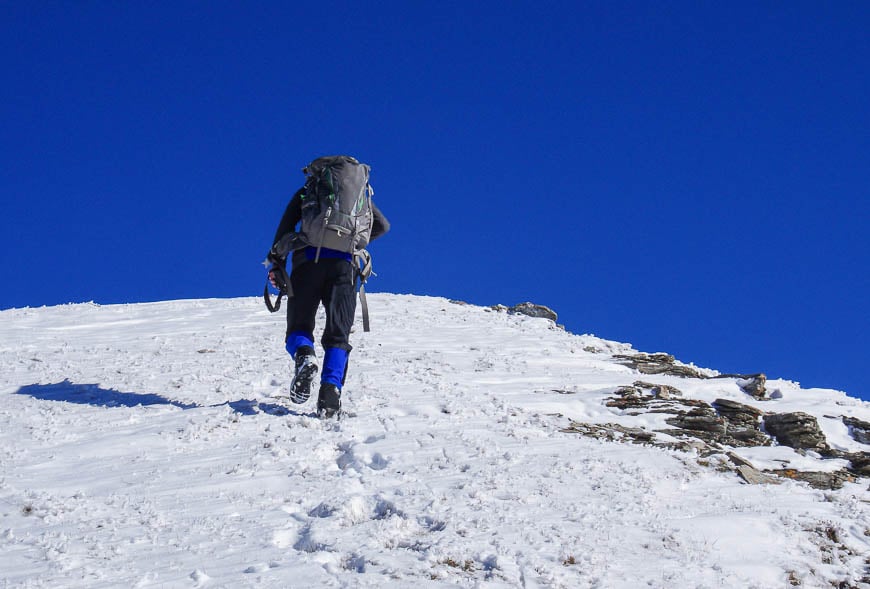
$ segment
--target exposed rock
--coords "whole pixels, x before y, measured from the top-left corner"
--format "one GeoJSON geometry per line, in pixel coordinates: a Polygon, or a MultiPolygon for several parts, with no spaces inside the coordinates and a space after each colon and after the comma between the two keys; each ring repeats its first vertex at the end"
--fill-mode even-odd
{"type": "Polygon", "coordinates": [[[870,423],[853,417],[843,417],[843,423],[849,428],[849,432],[853,439],[854,439],[860,443],[870,445],[870,423]]]}
{"type": "Polygon", "coordinates": [[[703,434],[705,439],[715,439],[725,434],[726,430],[725,421],[715,413],[709,405],[708,406],[695,408],[688,412],[680,414],[672,418],[665,419],[668,424],[684,430],[689,430],[697,435],[703,434]]]}
{"type": "MultiPolygon", "coordinates": [[[[728,399],[718,398],[711,404],[695,399],[683,399],[681,391],[675,387],[638,380],[632,384],[617,388],[605,404],[624,411],[623,416],[656,413],[671,414],[664,420],[672,429],[649,431],[617,424],[585,424],[573,421],[563,431],[611,441],[627,441],[682,451],[698,451],[700,463],[705,464],[706,457],[726,452],[734,466],[733,471],[749,484],[780,484],[783,478],[804,482],[817,489],[836,490],[859,477],[870,477],[870,452],[848,452],[831,448],[814,416],[801,412],[767,414],[758,408],[728,399]],[[774,441],[799,451],[806,450],[818,452],[823,458],[848,460],[849,467],[832,472],[801,471],[789,468],[762,471],[727,449],[737,447],[769,446],[774,441]],[[656,437],[656,433],[666,434],[675,440],[664,441],[656,437]]],[[[613,357],[645,374],[671,374],[701,378],[709,378],[688,367],[678,365],[671,355],[664,354],[614,355],[613,357]]],[[[750,376],[726,375],[720,378],[737,378],[737,383],[746,393],[759,400],[763,400],[766,376],[759,374],[750,376]]],[[[852,437],[860,443],[870,444],[870,423],[851,417],[842,417],[852,437]]]]}
{"type": "Polygon", "coordinates": [[[694,368],[681,364],[677,364],[673,355],[662,353],[651,354],[643,353],[632,354],[632,355],[619,354],[612,356],[620,363],[633,369],[637,370],[643,374],[664,374],[687,378],[706,378],[701,372],[694,368]]]}
{"type": "Polygon", "coordinates": [[[738,425],[746,427],[758,427],[759,419],[764,413],[759,409],[727,399],[716,399],[712,404],[716,411],[732,425],[738,425]]]}
{"type": "Polygon", "coordinates": [[[655,433],[642,428],[632,428],[613,423],[601,424],[587,424],[571,420],[569,427],[559,430],[565,433],[572,433],[609,441],[629,441],[636,444],[651,444],[658,447],[677,450],[685,452],[694,451],[703,452],[711,450],[706,443],[698,439],[693,439],[673,441],[656,441],[655,433]]]}
{"type": "Polygon", "coordinates": [[[640,398],[642,395],[642,391],[640,387],[636,386],[623,386],[618,388],[614,393],[620,396],[627,398],[640,398]]]}
{"type": "Polygon", "coordinates": [[[728,459],[737,466],[747,466],[756,469],[752,463],[733,452],[725,452],[728,459]]]}
{"type": "Polygon", "coordinates": [[[626,437],[635,443],[650,443],[655,438],[655,434],[641,428],[630,428],[617,424],[586,424],[572,420],[569,426],[561,430],[564,433],[576,433],[597,439],[618,440],[626,437]]]}
{"type": "Polygon", "coordinates": [[[785,469],[766,471],[759,471],[748,461],[730,451],[727,455],[737,466],[736,471],[745,481],[751,484],[779,484],[783,478],[805,482],[811,486],[818,489],[832,490],[841,488],[845,482],[851,482],[855,479],[849,472],[842,470],[831,472],[818,472],[800,471],[793,469],[785,469]]]}
{"type": "MultiPolygon", "coordinates": [[[[753,407],[725,399],[717,399],[712,406],[706,404],[666,420],[668,424],[680,428],[682,435],[693,435],[716,445],[740,447],[751,446],[770,446],[771,440],[759,427],[758,418],[762,413],[753,407]]],[[[673,434],[678,432],[667,432],[673,434]]]]}
{"type": "Polygon", "coordinates": [[[768,434],[774,437],[779,444],[798,449],[806,449],[824,452],[829,450],[826,439],[819,426],[815,417],[802,412],[779,414],[768,414],[763,417],[764,426],[768,434]]]}
{"type": "MultiPolygon", "coordinates": [[[[735,466],[731,467],[724,461],[725,470],[732,470],[749,484],[780,484],[783,478],[804,482],[815,488],[835,490],[859,477],[870,477],[870,452],[848,452],[830,447],[815,417],[803,412],[775,414],[729,399],[717,398],[712,404],[696,399],[684,399],[680,390],[672,386],[638,380],[629,385],[621,386],[604,402],[607,406],[622,410],[624,416],[660,413],[669,414],[664,421],[673,428],[653,431],[616,424],[592,425],[572,421],[570,426],[562,431],[613,441],[628,441],[684,451],[698,451],[700,464],[709,465],[708,457],[726,452],[735,466]],[[824,459],[840,459],[848,461],[848,467],[832,472],[801,471],[789,468],[762,471],[732,452],[728,448],[768,446],[775,442],[801,452],[805,450],[816,452],[824,459]],[[667,442],[657,437],[657,433],[669,435],[667,442]]],[[[614,360],[643,374],[659,374],[700,379],[733,378],[740,389],[758,401],[766,400],[766,378],[765,374],[706,376],[695,368],[678,363],[670,354],[613,354],[614,360]]],[[[852,437],[860,443],[870,445],[870,423],[853,417],[841,417],[852,437]]]]}
{"type": "Polygon", "coordinates": [[[685,452],[689,452],[693,450],[697,451],[700,453],[708,453],[712,452],[711,448],[704,441],[697,439],[688,439],[686,440],[681,440],[674,442],[660,442],[656,444],[658,446],[677,450],[685,452]]]}
{"type": "Polygon", "coordinates": [[[720,375],[712,377],[704,374],[699,370],[693,367],[678,363],[673,355],[662,353],[649,354],[645,353],[635,354],[616,354],[612,356],[621,364],[636,370],[643,374],[663,374],[687,378],[712,379],[733,378],[740,389],[754,398],[760,400],[766,400],[766,376],[762,373],[749,375],[733,374],[720,375]]]}
{"type": "Polygon", "coordinates": [[[661,399],[669,399],[673,397],[682,396],[682,392],[675,387],[667,385],[661,384],[648,383],[641,381],[636,381],[633,386],[642,389],[649,389],[654,397],[661,399]]]}
{"type": "Polygon", "coordinates": [[[747,394],[758,400],[767,400],[766,381],[766,375],[762,373],[745,375],[741,374],[725,374],[716,376],[711,378],[723,379],[724,378],[734,378],[738,387],[747,394]]]}
{"type": "Polygon", "coordinates": [[[514,314],[522,314],[530,317],[550,319],[555,322],[557,319],[557,313],[551,309],[545,306],[536,304],[529,302],[524,302],[509,308],[507,312],[514,314]]]}
{"type": "Polygon", "coordinates": [[[668,413],[677,414],[685,411],[684,407],[708,406],[704,401],[678,398],[683,393],[674,387],[636,381],[633,385],[620,387],[614,391],[615,397],[611,397],[605,404],[609,407],[614,407],[622,410],[637,409],[643,409],[645,413],[668,413]],[[649,393],[644,392],[649,389],[649,393]]]}
{"type": "Polygon", "coordinates": [[[712,404],[715,410],[726,421],[726,437],[721,438],[720,443],[724,443],[739,447],[767,446],[771,444],[771,438],[761,431],[759,417],[764,413],[753,407],[725,399],[717,399],[712,404]]]}
{"type": "MultiPolygon", "coordinates": [[[[686,436],[686,439],[675,441],[657,441],[655,433],[642,428],[633,428],[618,424],[587,424],[575,421],[561,431],[609,441],[628,441],[639,444],[650,444],[658,447],[684,451],[697,451],[702,457],[722,452],[721,445],[739,445],[726,418],[715,413],[710,405],[705,407],[696,407],[691,411],[681,413],[666,421],[679,429],[660,431],[672,436],[686,436]],[[713,444],[709,446],[705,440],[713,444]]],[[[800,471],[795,469],[759,470],[747,460],[732,452],[726,450],[726,455],[735,466],[734,471],[748,484],[780,484],[783,478],[804,482],[817,489],[834,490],[841,488],[846,482],[854,482],[856,478],[870,476],[870,452],[850,453],[829,451],[829,456],[851,460],[849,468],[831,472],[800,471]]],[[[721,408],[733,403],[732,414],[753,414],[753,408],[729,401],[720,399],[715,403],[721,408]]],[[[793,420],[794,414],[783,414],[787,418],[778,422],[807,424],[801,414],[793,420]]],[[[759,432],[768,444],[771,439],[759,432]]],[[[735,422],[739,422],[744,418],[740,417],[735,422]]]]}
{"type": "Polygon", "coordinates": [[[689,407],[691,408],[706,407],[710,406],[704,401],[692,399],[655,399],[655,402],[651,406],[649,413],[664,413],[679,414],[685,412],[685,409],[680,409],[680,407],[689,407]]]}
{"type": "Polygon", "coordinates": [[[772,445],[772,439],[759,429],[755,428],[727,427],[727,438],[722,439],[722,442],[737,447],[751,447],[768,446],[772,445]]]}
{"type": "Polygon", "coordinates": [[[662,374],[686,378],[709,379],[722,379],[727,378],[734,379],[738,387],[745,393],[758,400],[767,400],[766,382],[767,378],[764,373],[748,374],[726,374],[711,376],[694,367],[678,362],[673,355],[665,353],[648,353],[641,352],[632,354],[614,354],[613,358],[620,364],[627,366],[643,374],[655,375],[662,374]]]}
{"type": "Polygon", "coordinates": [[[833,490],[840,489],[847,482],[854,482],[854,476],[843,470],[831,472],[823,472],[801,471],[793,469],[782,469],[770,471],[768,471],[779,476],[808,483],[812,488],[827,490],[833,490]]]}
{"type": "Polygon", "coordinates": [[[749,465],[742,465],[737,466],[736,471],[743,480],[750,484],[781,484],[781,479],[764,473],[749,465]]]}
{"type": "Polygon", "coordinates": [[[700,400],[673,398],[674,392],[667,392],[664,397],[652,393],[644,394],[642,387],[654,390],[659,386],[639,381],[632,386],[621,387],[614,392],[620,397],[614,397],[607,401],[605,405],[625,410],[638,409],[645,413],[669,413],[674,415],[665,421],[676,429],[659,431],[675,437],[693,437],[718,446],[746,447],[751,446],[767,446],[772,443],[771,438],[760,429],[759,417],[763,412],[749,406],[719,398],[712,406],[700,400]]]}
{"type": "Polygon", "coordinates": [[[649,409],[649,404],[653,397],[644,398],[640,391],[632,387],[621,387],[614,392],[619,397],[611,397],[605,403],[606,406],[616,408],[624,411],[631,409],[649,409]]]}
{"type": "Polygon", "coordinates": [[[757,399],[766,399],[766,375],[762,373],[758,374],[738,377],[737,384],[739,388],[751,396],[757,399]]]}
{"type": "Polygon", "coordinates": [[[866,477],[870,477],[870,453],[866,452],[860,452],[856,453],[848,454],[847,458],[850,462],[849,471],[857,476],[866,477]]]}

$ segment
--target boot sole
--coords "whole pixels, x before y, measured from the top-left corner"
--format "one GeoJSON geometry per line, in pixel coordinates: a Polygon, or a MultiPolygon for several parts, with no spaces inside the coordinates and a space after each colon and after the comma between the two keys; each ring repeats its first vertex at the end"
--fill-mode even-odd
{"type": "Polygon", "coordinates": [[[310,397],[311,383],[317,371],[317,365],[312,363],[305,366],[295,375],[290,387],[289,397],[292,402],[298,404],[304,404],[310,397]]]}

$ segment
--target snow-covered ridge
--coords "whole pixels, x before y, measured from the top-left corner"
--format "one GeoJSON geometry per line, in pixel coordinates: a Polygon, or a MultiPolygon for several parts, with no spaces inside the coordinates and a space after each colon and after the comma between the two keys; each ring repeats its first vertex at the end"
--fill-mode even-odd
{"type": "Polygon", "coordinates": [[[690,438],[674,433],[674,412],[658,412],[666,405],[732,403],[776,414],[804,413],[814,418],[830,449],[849,455],[870,451],[856,424],[870,421],[870,405],[836,391],[802,388],[790,381],[766,381],[766,400],[749,396],[739,378],[693,378],[637,372],[624,359],[640,353],[627,344],[567,333],[548,321],[429,297],[369,294],[373,331],[355,333],[345,404],[351,415],[337,423],[315,419],[312,402],[300,409],[281,397],[290,370],[282,345],[283,315],[269,315],[258,298],[103,306],[90,304],[0,311],[0,580],[12,587],[273,587],[298,586],[671,587],[684,584],[700,587],[860,586],[867,581],[870,526],[866,478],[851,477],[833,491],[778,477],[775,484],[748,485],[737,473],[741,459],[759,470],[834,471],[851,468],[849,460],[779,445],[756,447],[676,446],[690,438]],[[652,434],[655,441],[636,445],[621,430],[652,434]]]}

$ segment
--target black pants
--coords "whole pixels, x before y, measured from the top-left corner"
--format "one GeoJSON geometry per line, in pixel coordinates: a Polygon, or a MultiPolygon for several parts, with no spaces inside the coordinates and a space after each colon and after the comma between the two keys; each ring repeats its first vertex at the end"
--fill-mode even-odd
{"type": "Polygon", "coordinates": [[[294,266],[290,278],[293,294],[287,305],[287,339],[292,334],[302,332],[313,334],[318,306],[323,303],[326,313],[326,323],[321,342],[324,348],[339,348],[350,352],[349,335],[353,324],[356,305],[355,280],[355,273],[352,263],[346,260],[333,258],[321,258],[318,262],[308,261],[294,266]]]}

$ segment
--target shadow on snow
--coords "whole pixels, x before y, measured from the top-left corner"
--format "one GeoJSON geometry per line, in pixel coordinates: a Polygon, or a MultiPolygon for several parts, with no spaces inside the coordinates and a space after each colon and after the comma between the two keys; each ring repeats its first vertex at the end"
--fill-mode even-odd
{"type": "MultiPolygon", "coordinates": [[[[66,402],[104,407],[129,407],[159,405],[171,405],[185,410],[204,407],[195,403],[184,403],[156,394],[133,393],[104,388],[96,384],[79,384],[66,380],[52,384],[34,384],[20,387],[16,394],[25,395],[41,400],[66,402]]],[[[237,401],[220,403],[209,407],[229,406],[232,410],[242,415],[251,416],[261,413],[273,415],[310,416],[316,415],[292,410],[280,404],[259,402],[255,400],[242,399],[237,401]]]]}
{"type": "Polygon", "coordinates": [[[236,412],[242,415],[249,416],[257,415],[259,413],[264,413],[277,416],[316,417],[316,413],[298,411],[278,403],[266,403],[248,399],[241,399],[241,400],[220,404],[227,405],[236,412]]]}
{"type": "Polygon", "coordinates": [[[185,409],[192,409],[200,406],[194,403],[184,403],[166,398],[157,394],[144,394],[123,392],[112,389],[105,389],[96,384],[83,384],[73,383],[67,379],[59,383],[49,384],[34,384],[21,387],[15,394],[27,395],[37,399],[52,401],[60,401],[106,407],[133,407],[143,405],[170,405],[185,409]]]}

